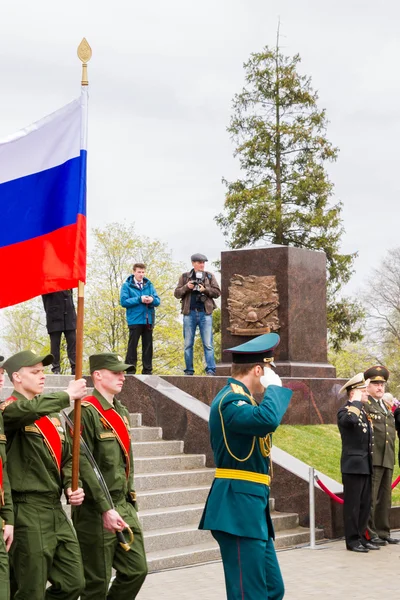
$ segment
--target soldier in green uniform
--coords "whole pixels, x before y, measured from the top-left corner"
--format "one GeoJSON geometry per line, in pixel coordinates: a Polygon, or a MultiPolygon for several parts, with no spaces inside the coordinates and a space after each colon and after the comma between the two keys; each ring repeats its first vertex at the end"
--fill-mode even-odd
{"type": "Polygon", "coordinates": [[[394,417],[390,406],[384,402],[385,385],[389,377],[389,372],[386,367],[379,365],[367,369],[364,374],[364,378],[370,380],[367,390],[368,394],[368,400],[364,407],[364,409],[371,420],[373,429],[373,440],[372,457],[373,461],[371,513],[367,531],[372,542],[379,545],[396,544],[400,543],[399,539],[390,536],[390,515],[392,491],[391,487],[395,458],[395,440],[396,434],[394,417]]]}
{"type": "Polygon", "coordinates": [[[7,443],[8,470],[14,506],[15,525],[14,540],[11,550],[11,565],[12,569],[11,590],[15,600],[55,600],[77,600],[84,587],[83,571],[78,543],[72,526],[61,506],[60,496],[63,490],[71,505],[79,505],[83,500],[84,494],[83,489],[71,490],[71,448],[62,428],[59,411],[70,405],[70,400],[81,398],[87,394],[86,382],[82,379],[70,382],[65,392],[43,394],[45,380],[44,367],[52,363],[52,355],[40,356],[30,351],[22,351],[8,358],[3,365],[14,386],[13,394],[0,405],[3,416],[7,443]],[[45,589],[48,582],[52,585],[45,589]]]}
{"type": "MultiPolygon", "coordinates": [[[[3,600],[9,600],[10,596],[9,575],[9,565],[8,552],[11,546],[13,540],[14,520],[11,492],[7,471],[6,448],[6,437],[4,431],[3,421],[1,411],[0,413],[0,518],[3,524],[3,536],[0,535],[0,598],[3,600]]],[[[4,357],[0,356],[0,392],[3,386],[5,377],[3,365],[4,357]]]]}
{"type": "Polygon", "coordinates": [[[118,355],[110,353],[102,353],[90,356],[90,370],[94,386],[93,396],[86,397],[82,403],[82,436],[92,453],[109,489],[114,504],[112,508],[91,468],[86,468],[84,459],[81,460],[81,475],[85,492],[85,499],[82,505],[73,509],[73,521],[81,548],[86,584],[85,589],[81,596],[81,600],[130,600],[136,598],[147,574],[147,566],[142,533],[137,514],[133,475],[133,459],[131,445],[129,415],[128,411],[114,396],[121,391],[125,378],[124,372],[132,365],[125,364],[118,355]],[[115,533],[124,529],[128,525],[134,534],[134,540],[129,551],[124,550],[118,543],[115,533]],[[109,590],[112,568],[116,570],[115,578],[109,590]]]}
{"type": "Polygon", "coordinates": [[[240,600],[247,598],[254,600],[282,600],[284,593],[284,586],[273,542],[274,534],[269,508],[271,434],[276,430],[289,404],[293,392],[283,388],[280,378],[271,368],[273,364],[273,352],[280,339],[277,334],[267,334],[229,350],[233,355],[232,376],[225,387],[218,393],[211,406],[209,424],[210,436],[216,467],[215,478],[208,497],[199,528],[211,530],[220,547],[224,569],[228,600],[240,600]],[[259,406],[252,396],[263,392],[264,396],[259,406]]]}

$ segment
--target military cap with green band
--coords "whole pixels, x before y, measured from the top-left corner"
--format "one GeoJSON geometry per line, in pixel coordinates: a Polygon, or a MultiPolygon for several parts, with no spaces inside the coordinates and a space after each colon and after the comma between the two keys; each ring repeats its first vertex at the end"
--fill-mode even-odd
{"type": "Polygon", "coordinates": [[[49,354],[40,356],[33,351],[29,350],[25,350],[17,353],[10,357],[3,363],[3,367],[6,371],[9,377],[11,377],[12,373],[19,371],[23,367],[30,367],[35,365],[41,363],[45,366],[50,365],[54,360],[53,354],[49,354]]]}
{"type": "Polygon", "coordinates": [[[105,369],[109,370],[113,372],[120,372],[125,371],[133,366],[129,364],[124,363],[122,358],[118,355],[114,353],[100,353],[89,356],[90,374],[97,370],[105,369]]]}

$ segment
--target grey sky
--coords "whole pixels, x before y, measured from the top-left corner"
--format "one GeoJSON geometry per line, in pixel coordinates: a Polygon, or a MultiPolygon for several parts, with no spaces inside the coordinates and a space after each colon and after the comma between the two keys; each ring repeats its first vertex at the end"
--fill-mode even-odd
{"type": "Polygon", "coordinates": [[[138,232],[167,241],[177,260],[187,260],[193,251],[202,251],[215,260],[224,246],[224,239],[213,218],[223,207],[224,193],[221,177],[236,178],[239,169],[232,156],[233,146],[225,130],[229,121],[232,96],[243,87],[243,62],[254,52],[275,41],[277,20],[280,15],[283,51],[302,55],[301,71],[311,76],[330,121],[328,138],[341,149],[338,162],[329,169],[337,197],[344,202],[343,218],[346,231],[342,249],[346,252],[358,251],[357,273],[348,289],[352,293],[362,284],[371,267],[377,265],[387,249],[398,245],[399,152],[400,118],[399,32],[400,4],[394,0],[372,1],[270,0],[155,0],[151,2],[120,0],[69,0],[66,4],[47,0],[7,0],[2,6],[0,25],[0,138],[55,110],[79,94],[80,68],[75,49],[84,35],[94,49],[90,65],[88,211],[89,227],[102,226],[113,220],[135,221],[138,232]]]}

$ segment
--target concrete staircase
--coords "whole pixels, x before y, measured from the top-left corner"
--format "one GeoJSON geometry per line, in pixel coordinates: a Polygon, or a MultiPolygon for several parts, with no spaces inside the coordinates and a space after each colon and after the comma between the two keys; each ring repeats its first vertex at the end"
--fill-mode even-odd
{"type": "MultiPolygon", "coordinates": [[[[131,436],[133,447],[135,479],[135,488],[137,492],[140,519],[143,527],[148,564],[151,572],[166,569],[220,560],[219,548],[209,531],[198,531],[198,526],[204,506],[214,475],[214,469],[205,467],[205,455],[184,454],[183,441],[172,441],[162,440],[162,428],[142,426],[142,414],[131,414],[131,436]]],[[[275,548],[281,549],[309,543],[309,530],[299,526],[298,514],[292,513],[280,513],[275,510],[274,500],[270,499],[270,509],[276,535],[275,548]]],[[[71,376],[47,375],[46,392],[55,392],[65,389],[71,376]]],[[[13,386],[7,382],[2,392],[3,399],[10,395],[13,386]]],[[[323,530],[316,530],[316,539],[323,539],[323,530]]],[[[71,507],[65,506],[68,513],[71,507]]]]}
{"type": "MultiPolygon", "coordinates": [[[[131,414],[131,431],[135,468],[135,487],[137,492],[140,518],[143,528],[149,570],[154,571],[212,561],[220,559],[218,546],[209,532],[198,530],[198,526],[215,470],[205,467],[205,456],[183,454],[183,442],[162,440],[162,428],[141,426],[141,414],[131,414]]],[[[279,513],[274,510],[274,500],[270,499],[270,507],[276,534],[276,548],[280,549],[309,543],[309,530],[299,527],[298,515],[294,513],[279,513]]],[[[317,539],[323,539],[323,530],[317,530],[316,535],[317,539]]]]}

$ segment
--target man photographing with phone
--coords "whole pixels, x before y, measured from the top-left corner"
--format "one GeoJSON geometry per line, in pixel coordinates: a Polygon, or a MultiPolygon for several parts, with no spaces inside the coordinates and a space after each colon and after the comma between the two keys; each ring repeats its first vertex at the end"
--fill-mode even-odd
{"type": "Polygon", "coordinates": [[[155,320],[155,307],[160,306],[160,299],[153,285],[149,279],[145,277],[145,272],[146,266],[142,263],[135,263],[133,266],[133,274],[129,276],[122,286],[120,296],[120,303],[126,310],[126,317],[129,330],[129,336],[128,347],[125,362],[133,366],[126,372],[132,374],[136,374],[137,360],[137,348],[140,337],[142,340],[142,374],[152,374],[153,344],[153,331],[155,320]]]}

